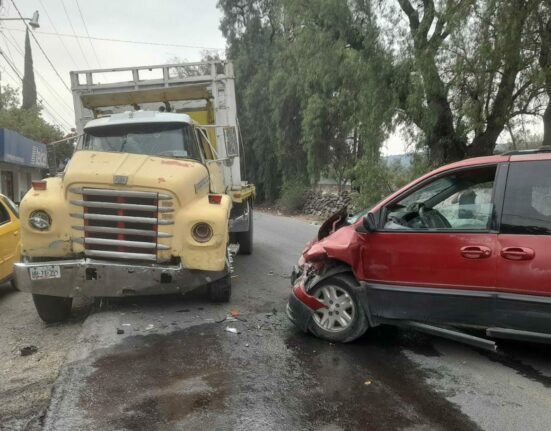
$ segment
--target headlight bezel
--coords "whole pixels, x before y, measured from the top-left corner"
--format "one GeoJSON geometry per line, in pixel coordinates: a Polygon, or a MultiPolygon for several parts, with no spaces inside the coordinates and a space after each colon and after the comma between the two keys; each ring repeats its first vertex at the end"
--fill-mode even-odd
{"type": "Polygon", "coordinates": [[[41,232],[46,231],[50,229],[52,223],[50,215],[44,210],[38,209],[40,210],[35,210],[30,213],[29,217],[28,222],[31,228],[41,232]]]}
{"type": "Polygon", "coordinates": [[[193,238],[196,242],[201,243],[205,243],[209,242],[212,238],[214,233],[211,225],[205,222],[198,222],[192,227],[191,232],[193,238]],[[200,231],[204,229],[204,231],[200,231]]]}

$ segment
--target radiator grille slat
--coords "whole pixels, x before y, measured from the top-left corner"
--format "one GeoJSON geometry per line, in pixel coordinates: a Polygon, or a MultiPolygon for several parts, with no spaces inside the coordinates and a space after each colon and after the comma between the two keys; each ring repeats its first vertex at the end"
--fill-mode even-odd
{"type": "Polygon", "coordinates": [[[115,259],[157,261],[157,251],[170,250],[169,246],[158,244],[158,238],[171,236],[158,232],[158,226],[173,224],[172,220],[165,218],[171,216],[166,214],[162,220],[158,215],[172,212],[173,208],[159,205],[159,201],[173,199],[169,195],[152,192],[75,187],[70,189],[71,193],[79,194],[82,198],[70,200],[71,204],[82,208],[82,213],[70,214],[74,218],[82,220],[83,225],[74,226],[75,229],[84,231],[84,237],[79,241],[84,244],[86,256],[115,259]]]}

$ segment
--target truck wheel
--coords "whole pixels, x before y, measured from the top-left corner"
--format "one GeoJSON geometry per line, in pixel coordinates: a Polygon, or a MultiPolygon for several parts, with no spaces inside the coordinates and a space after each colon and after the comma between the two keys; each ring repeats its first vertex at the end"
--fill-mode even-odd
{"type": "Polygon", "coordinates": [[[12,278],[10,282],[11,285],[14,290],[19,291],[19,289],[16,282],[15,278],[12,278]]]}
{"type": "Polygon", "coordinates": [[[252,205],[248,202],[249,210],[249,218],[248,231],[242,232],[237,232],[237,241],[240,246],[239,250],[239,254],[249,255],[252,254],[253,248],[253,210],[252,205]]]}
{"type": "Polygon", "coordinates": [[[230,301],[231,295],[231,275],[227,274],[226,276],[209,284],[208,289],[209,299],[214,302],[225,303],[230,301]]]}
{"type": "Polygon", "coordinates": [[[53,323],[62,321],[66,319],[70,316],[72,304],[72,298],[33,294],[33,300],[38,314],[43,321],[47,323],[53,323]]]}
{"type": "Polygon", "coordinates": [[[312,318],[309,326],[310,332],[319,337],[332,342],[337,342],[344,343],[353,341],[365,333],[368,328],[368,322],[364,311],[356,293],[357,282],[352,276],[340,274],[325,279],[315,287],[310,294],[327,306],[315,312],[312,318]]]}

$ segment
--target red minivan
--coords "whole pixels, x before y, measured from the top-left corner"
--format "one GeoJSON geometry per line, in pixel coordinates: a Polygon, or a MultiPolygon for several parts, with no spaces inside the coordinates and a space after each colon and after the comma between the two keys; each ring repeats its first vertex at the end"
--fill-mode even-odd
{"type": "Polygon", "coordinates": [[[416,180],[390,196],[356,220],[347,218],[345,213],[336,214],[323,225],[317,239],[307,246],[292,276],[293,291],[287,307],[287,315],[299,328],[331,341],[348,342],[360,336],[370,327],[385,323],[412,327],[485,347],[495,348],[493,342],[461,332],[458,327],[482,328],[488,337],[551,342],[551,148],[537,150],[507,153],[503,155],[469,159],[442,167],[416,180]]]}

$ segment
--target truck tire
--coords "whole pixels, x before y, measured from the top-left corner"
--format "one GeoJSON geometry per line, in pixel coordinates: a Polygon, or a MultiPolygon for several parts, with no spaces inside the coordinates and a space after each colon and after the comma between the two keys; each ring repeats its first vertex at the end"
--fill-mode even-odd
{"type": "Polygon", "coordinates": [[[253,248],[253,210],[252,205],[248,202],[249,210],[249,218],[248,231],[242,232],[237,232],[237,241],[239,244],[239,254],[248,255],[252,254],[253,248]]]}
{"type": "Polygon", "coordinates": [[[229,302],[231,297],[231,275],[228,273],[226,276],[209,284],[208,289],[208,294],[209,298],[212,302],[225,303],[229,302]]]}
{"type": "Polygon", "coordinates": [[[72,298],[33,294],[33,300],[38,314],[43,321],[47,323],[53,323],[65,320],[70,316],[72,304],[72,298]]]}

